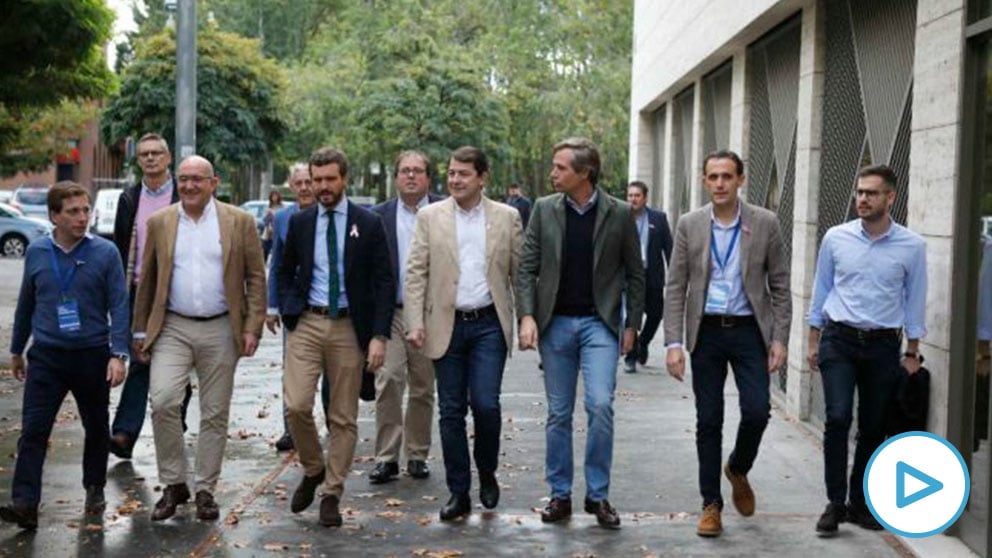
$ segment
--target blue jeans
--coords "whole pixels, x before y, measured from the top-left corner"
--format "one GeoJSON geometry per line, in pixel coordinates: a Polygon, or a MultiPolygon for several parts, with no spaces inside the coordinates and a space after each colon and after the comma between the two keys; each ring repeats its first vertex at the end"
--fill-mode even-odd
{"type": "Polygon", "coordinates": [[[728,364],[732,367],[739,395],[740,419],[734,448],[728,459],[730,470],[747,475],[756,459],[760,443],[770,415],[769,374],[767,368],[767,349],[756,321],[733,327],[722,327],[704,323],[700,328],[697,344],[691,354],[692,382],[695,397],[697,424],[696,439],[700,490],[704,507],[714,503],[722,508],[723,502],[721,492],[722,434],[724,418],[724,389],[728,364]]]}
{"type": "Polygon", "coordinates": [[[465,494],[471,489],[471,475],[465,417],[471,405],[475,429],[473,454],[479,474],[494,473],[497,468],[501,429],[500,391],[507,353],[505,338],[498,317],[494,314],[474,321],[455,319],[451,340],[445,355],[434,361],[439,411],[439,427],[448,489],[453,494],[465,494]]]}
{"type": "Polygon", "coordinates": [[[616,364],[619,354],[618,336],[597,316],[554,316],[540,338],[539,349],[544,370],[544,378],[548,404],[548,418],[546,428],[546,477],[553,498],[570,498],[574,474],[573,457],[573,431],[572,420],[575,403],[578,376],[581,369],[583,380],[585,409],[588,417],[586,449],[584,467],[588,499],[595,501],[607,500],[608,496],[612,461],[614,415],[613,404],[616,381],[616,364]]]}
{"type": "Polygon", "coordinates": [[[841,331],[835,326],[828,324],[822,332],[819,348],[819,365],[824,393],[826,415],[823,448],[825,466],[824,471],[827,495],[830,502],[843,504],[847,496],[852,504],[864,504],[863,477],[868,460],[884,439],[886,413],[897,384],[900,365],[900,338],[896,335],[872,339],[861,339],[841,331]],[[853,395],[856,387],[858,392],[858,432],[853,465],[850,476],[849,494],[846,474],[848,461],[848,437],[853,418],[853,395]]]}
{"type": "Polygon", "coordinates": [[[110,352],[107,346],[85,349],[69,350],[36,344],[28,350],[27,377],[24,388],[22,412],[22,429],[17,448],[17,457],[12,485],[12,499],[15,505],[37,506],[41,498],[42,473],[52,429],[61,405],[66,395],[71,391],[79,412],[85,433],[83,455],[83,487],[105,486],[109,447],[108,411],[110,387],[106,375],[110,352]]]}

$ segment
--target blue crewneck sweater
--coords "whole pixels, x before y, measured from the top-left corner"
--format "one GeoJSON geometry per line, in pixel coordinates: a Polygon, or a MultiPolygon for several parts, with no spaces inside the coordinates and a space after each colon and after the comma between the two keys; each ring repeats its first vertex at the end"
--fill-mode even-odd
{"type": "Polygon", "coordinates": [[[101,238],[88,235],[68,254],[56,246],[50,237],[39,238],[30,244],[25,254],[24,269],[15,315],[10,353],[21,356],[30,337],[34,337],[34,343],[64,349],[83,349],[109,345],[114,354],[128,354],[129,303],[120,256],[114,244],[101,238]],[[71,267],[76,267],[75,276],[67,292],[67,296],[77,301],[81,327],[76,332],[61,332],[58,323],[57,307],[60,302],[60,287],[51,263],[53,249],[64,277],[71,267]]]}

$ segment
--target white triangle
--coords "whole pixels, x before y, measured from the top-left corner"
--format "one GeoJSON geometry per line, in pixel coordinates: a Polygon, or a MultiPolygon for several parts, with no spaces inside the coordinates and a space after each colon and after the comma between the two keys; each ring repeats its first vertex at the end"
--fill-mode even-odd
{"type": "Polygon", "coordinates": [[[928,488],[929,485],[910,474],[905,474],[905,496],[909,497],[924,489],[928,488]]]}

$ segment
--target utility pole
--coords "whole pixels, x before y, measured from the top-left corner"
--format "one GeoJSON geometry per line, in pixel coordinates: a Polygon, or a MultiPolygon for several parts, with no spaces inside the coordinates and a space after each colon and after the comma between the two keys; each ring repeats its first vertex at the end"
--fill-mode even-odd
{"type": "MultiPolygon", "coordinates": [[[[178,0],[176,36],[177,46],[176,56],[177,68],[176,95],[176,133],[175,142],[177,155],[176,166],[184,159],[196,153],[197,74],[197,59],[196,36],[197,27],[196,12],[196,0],[178,0]]],[[[171,0],[174,5],[177,0],[171,0]]],[[[168,6],[170,0],[166,0],[168,6]]]]}

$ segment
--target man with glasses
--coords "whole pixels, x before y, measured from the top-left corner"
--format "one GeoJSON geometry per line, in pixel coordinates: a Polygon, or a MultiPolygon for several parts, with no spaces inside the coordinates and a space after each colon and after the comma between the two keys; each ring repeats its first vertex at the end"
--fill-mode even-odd
{"type": "Polygon", "coordinates": [[[920,236],[893,221],[889,213],[896,197],[896,175],[890,167],[882,165],[865,167],[859,172],[856,190],[856,209],[859,218],[831,228],[824,236],[817,261],[811,306],[808,317],[809,331],[807,360],[811,370],[821,373],[825,403],[824,472],[828,503],[815,528],[821,538],[836,535],[839,523],[848,521],[868,530],[882,529],[866,506],[863,490],[863,479],[868,460],[885,438],[886,411],[893,395],[902,366],[911,375],[919,371],[922,361],[919,351],[919,340],[926,335],[925,314],[927,281],[925,241],[920,236]],[[858,434],[849,483],[847,477],[849,432],[853,418],[853,395],[858,392],[858,434]],[[907,338],[906,351],[900,355],[903,331],[907,338]]]}
{"type": "Polygon", "coordinates": [[[265,317],[265,266],[254,218],[237,207],[214,200],[213,196],[219,181],[209,160],[193,155],[182,162],[177,173],[180,202],[156,213],[148,221],[141,279],[135,299],[133,332],[135,357],[151,364],[150,394],[159,478],[165,488],[150,517],[154,522],[174,516],[177,506],[190,499],[184,438],[180,423],[180,407],[191,368],[196,370],[199,385],[200,423],[197,445],[195,489],[196,517],[202,520],[216,520],[220,512],[213,495],[221,471],[237,359],[255,354],[265,317]]]}
{"type": "MultiPolygon", "coordinates": [[[[156,133],[147,133],[138,140],[136,148],[136,157],[142,172],[142,178],[140,182],[124,190],[119,197],[115,219],[113,240],[119,252],[125,271],[126,284],[130,294],[130,306],[133,312],[134,295],[141,276],[141,261],[144,251],[147,219],[154,213],[178,201],[179,193],[169,170],[172,160],[167,141],[156,133]]],[[[128,376],[121,395],[111,429],[110,452],[122,459],[131,459],[133,448],[142,429],[146,413],[149,383],[149,365],[134,357],[130,363],[128,376]]],[[[185,431],[186,412],[192,390],[188,385],[181,413],[185,431]]]]}
{"type": "MultiPolygon", "coordinates": [[[[280,323],[279,312],[280,302],[279,298],[278,271],[283,256],[290,217],[300,210],[312,206],[316,201],[312,188],[308,165],[300,162],[292,165],[289,175],[289,188],[296,198],[295,202],[280,210],[274,216],[274,236],[268,270],[268,302],[266,326],[273,335],[280,323]]],[[[289,431],[286,415],[286,406],[283,402],[284,434],[275,442],[275,447],[278,452],[289,451],[295,447],[289,431]]],[[[327,417],[330,392],[326,376],[321,382],[321,392],[322,406],[327,417]]],[[[286,337],[284,329],[283,340],[283,352],[285,360],[286,344],[286,337]]]]}
{"type": "Polygon", "coordinates": [[[430,475],[426,460],[430,451],[434,398],[434,370],[432,361],[411,346],[405,338],[405,328],[403,319],[404,291],[407,263],[418,211],[442,198],[428,191],[430,187],[429,159],[423,152],[408,150],[400,153],[395,160],[394,173],[398,196],[372,209],[382,217],[390,250],[390,261],[396,286],[396,305],[392,325],[392,334],[386,346],[386,356],[384,366],[376,375],[376,467],[368,477],[373,485],[388,482],[398,477],[400,446],[407,459],[407,474],[416,479],[425,479],[430,475]],[[403,412],[403,393],[408,389],[405,416],[403,412]]]}

